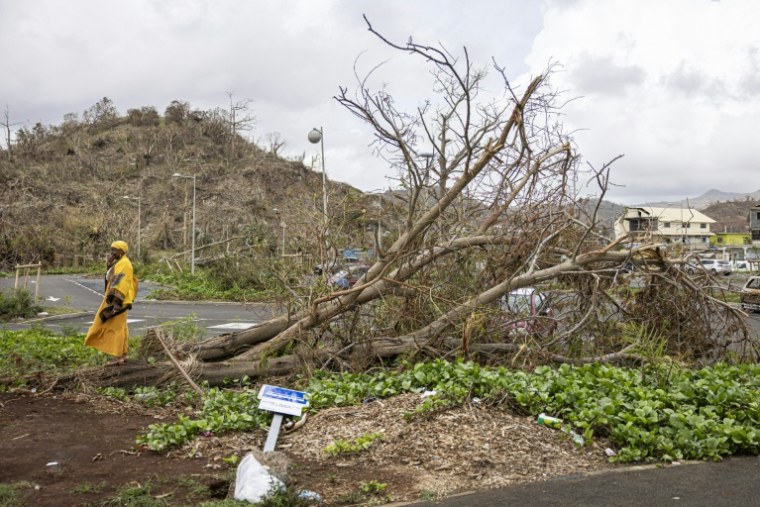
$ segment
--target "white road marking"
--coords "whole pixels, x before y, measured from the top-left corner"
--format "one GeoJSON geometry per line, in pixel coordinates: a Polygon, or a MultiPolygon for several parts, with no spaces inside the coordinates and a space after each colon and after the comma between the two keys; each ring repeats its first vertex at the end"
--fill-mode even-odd
{"type": "Polygon", "coordinates": [[[97,295],[101,297],[104,295],[100,293],[76,281],[71,279],[63,279],[65,280],[73,283],[97,295]]]}
{"type": "MultiPolygon", "coordinates": [[[[146,320],[144,319],[127,319],[127,324],[139,322],[143,322],[146,320]]],[[[94,321],[92,321],[88,323],[93,325],[94,321]]]]}

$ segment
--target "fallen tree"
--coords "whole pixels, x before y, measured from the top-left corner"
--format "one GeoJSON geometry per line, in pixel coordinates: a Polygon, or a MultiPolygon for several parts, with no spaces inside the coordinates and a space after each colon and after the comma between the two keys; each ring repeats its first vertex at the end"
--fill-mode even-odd
{"type": "MultiPolygon", "coordinates": [[[[365,77],[352,96],[344,87],[335,99],[374,131],[374,147],[399,173],[393,199],[403,203],[403,225],[396,239],[388,243],[376,230],[377,259],[352,289],[339,290],[319,281],[305,293],[297,293],[288,313],[240,332],[210,338],[199,343],[174,343],[174,348],[190,375],[216,384],[226,378],[282,374],[306,367],[356,368],[401,355],[501,354],[534,362],[642,361],[652,343],[666,340],[662,351],[697,361],[714,361],[730,349],[739,357],[757,357],[756,345],[750,340],[740,312],[718,299],[709,279],[690,278],[651,236],[639,235],[634,248],[620,249],[623,238],[614,241],[597,232],[597,209],[586,214],[567,184],[584,175],[598,187],[599,201],[606,194],[610,163],[581,172],[570,138],[559,123],[559,97],[549,84],[551,69],[519,87],[512,85],[498,66],[493,67],[504,92],[487,97],[485,83],[489,73],[472,66],[466,48],[458,59],[445,50],[410,42],[400,46],[384,38],[367,22],[368,29],[386,44],[431,66],[438,101],[425,103],[412,112],[397,110],[394,99],[384,90],[372,91],[365,77]],[[494,325],[507,295],[516,289],[554,282],[572,294],[571,302],[558,316],[534,315],[531,319],[549,319],[564,324],[553,336],[517,335],[494,325]],[[642,290],[619,295],[621,267],[636,265],[644,284],[642,290]],[[649,331],[629,341],[618,331],[628,322],[649,331]]],[[[175,374],[173,364],[163,362],[86,372],[64,379],[63,385],[83,378],[98,384],[160,383],[175,374]]],[[[324,226],[314,251],[328,251],[324,226]]],[[[513,322],[525,316],[511,315],[513,322]]]]}

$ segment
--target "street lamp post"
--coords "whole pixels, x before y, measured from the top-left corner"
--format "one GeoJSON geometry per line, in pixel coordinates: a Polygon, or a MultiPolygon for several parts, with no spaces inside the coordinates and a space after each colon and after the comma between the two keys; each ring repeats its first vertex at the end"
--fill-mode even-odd
{"type": "Polygon", "coordinates": [[[326,182],[326,175],[324,154],[323,131],[321,126],[318,130],[315,126],[308,134],[308,140],[313,144],[320,143],[321,147],[321,159],[323,182],[323,212],[326,220],[327,216],[327,205],[326,182]]]}
{"type": "Polygon", "coordinates": [[[286,224],[283,219],[280,223],[280,225],[282,229],[282,255],[284,258],[285,254],[285,248],[286,228],[286,224]]]}
{"type": "Polygon", "coordinates": [[[138,203],[138,235],[137,256],[139,260],[141,257],[141,197],[131,197],[124,195],[124,199],[132,200],[136,200],[138,203]]]}
{"type": "Polygon", "coordinates": [[[191,274],[194,275],[195,261],[195,244],[196,222],[196,175],[189,176],[185,176],[178,173],[174,173],[172,177],[176,177],[188,179],[193,179],[193,197],[192,220],[192,232],[191,255],[191,274]]]}

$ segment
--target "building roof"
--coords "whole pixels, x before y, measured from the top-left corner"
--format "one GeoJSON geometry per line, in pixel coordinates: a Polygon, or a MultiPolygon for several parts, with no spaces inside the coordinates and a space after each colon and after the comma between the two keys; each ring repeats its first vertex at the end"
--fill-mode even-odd
{"type": "Polygon", "coordinates": [[[667,208],[647,207],[632,207],[625,210],[638,209],[643,211],[651,217],[657,217],[660,222],[669,222],[700,223],[715,223],[715,221],[697,210],[690,208],[675,208],[671,207],[667,208]]]}

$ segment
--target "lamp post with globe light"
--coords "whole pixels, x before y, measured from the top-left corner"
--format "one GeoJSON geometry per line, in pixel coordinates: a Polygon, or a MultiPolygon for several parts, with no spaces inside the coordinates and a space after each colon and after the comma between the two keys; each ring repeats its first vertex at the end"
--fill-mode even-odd
{"type": "Polygon", "coordinates": [[[138,237],[137,254],[137,258],[140,259],[141,257],[141,197],[130,197],[125,195],[123,199],[132,200],[136,200],[138,203],[138,237]]]}
{"type": "Polygon", "coordinates": [[[321,127],[318,130],[315,126],[308,134],[308,140],[313,144],[320,143],[321,147],[321,157],[323,188],[323,212],[326,220],[327,218],[327,205],[326,182],[326,175],[324,154],[323,131],[321,127]]]}
{"type": "Polygon", "coordinates": [[[193,197],[192,220],[192,232],[191,255],[191,274],[194,275],[195,261],[195,244],[196,222],[196,176],[185,176],[178,173],[175,173],[171,176],[180,178],[191,179],[193,180],[193,197]]]}

